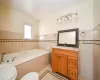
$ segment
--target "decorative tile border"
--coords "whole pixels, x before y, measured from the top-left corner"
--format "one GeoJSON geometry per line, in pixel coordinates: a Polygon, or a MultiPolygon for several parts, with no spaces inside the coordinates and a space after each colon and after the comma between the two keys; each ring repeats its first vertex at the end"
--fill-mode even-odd
{"type": "Polygon", "coordinates": [[[57,43],[57,40],[34,40],[22,39],[0,39],[0,42],[48,42],[57,43]]]}
{"type": "Polygon", "coordinates": [[[32,41],[37,42],[37,40],[31,40],[19,39],[0,39],[0,42],[34,42],[32,41]]]}
{"type": "MultiPolygon", "coordinates": [[[[22,39],[0,39],[0,42],[44,42],[57,43],[57,40],[34,40],[22,39]]],[[[86,44],[93,44],[100,45],[100,40],[79,40],[79,43],[86,44]]]]}
{"type": "Polygon", "coordinates": [[[86,44],[91,44],[100,45],[100,40],[80,40],[79,43],[86,44]]]}
{"type": "Polygon", "coordinates": [[[64,76],[62,76],[56,73],[52,72],[48,70],[46,70],[39,78],[39,80],[42,80],[45,75],[46,77],[47,72],[48,73],[53,76],[59,79],[60,80],[72,80],[64,76]]]}

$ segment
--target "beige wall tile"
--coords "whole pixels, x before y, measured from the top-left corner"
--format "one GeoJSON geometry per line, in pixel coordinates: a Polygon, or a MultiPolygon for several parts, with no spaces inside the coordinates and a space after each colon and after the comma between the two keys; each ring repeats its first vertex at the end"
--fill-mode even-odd
{"type": "MultiPolygon", "coordinates": [[[[38,48],[38,42],[0,42],[0,52],[4,52],[9,53],[17,52],[21,51],[28,50],[36,48],[38,48]]],[[[0,39],[23,39],[23,34],[22,33],[18,33],[14,32],[4,31],[0,30],[0,39]]]]}

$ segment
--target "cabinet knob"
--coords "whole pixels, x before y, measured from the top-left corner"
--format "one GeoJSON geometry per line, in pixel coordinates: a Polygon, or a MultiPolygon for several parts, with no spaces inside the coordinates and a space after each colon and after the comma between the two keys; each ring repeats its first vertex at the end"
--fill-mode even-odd
{"type": "Polygon", "coordinates": [[[61,58],[59,56],[56,57],[61,58]]]}

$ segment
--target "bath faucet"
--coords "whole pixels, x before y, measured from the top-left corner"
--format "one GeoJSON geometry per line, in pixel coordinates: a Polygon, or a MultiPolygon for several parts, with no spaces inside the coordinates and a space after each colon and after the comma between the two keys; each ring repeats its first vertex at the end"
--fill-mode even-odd
{"type": "Polygon", "coordinates": [[[12,60],[12,63],[14,61],[16,57],[15,56],[12,60]]]}
{"type": "Polygon", "coordinates": [[[5,54],[7,53],[3,52],[1,54],[1,62],[4,62],[4,58],[3,60],[5,54]]]}

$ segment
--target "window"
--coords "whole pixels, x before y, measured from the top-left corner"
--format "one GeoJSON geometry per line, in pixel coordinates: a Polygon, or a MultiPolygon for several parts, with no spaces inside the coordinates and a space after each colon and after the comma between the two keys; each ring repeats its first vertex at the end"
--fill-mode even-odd
{"type": "Polygon", "coordinates": [[[31,34],[32,30],[31,26],[27,25],[24,25],[24,39],[31,39],[32,37],[32,32],[31,34]]]}

